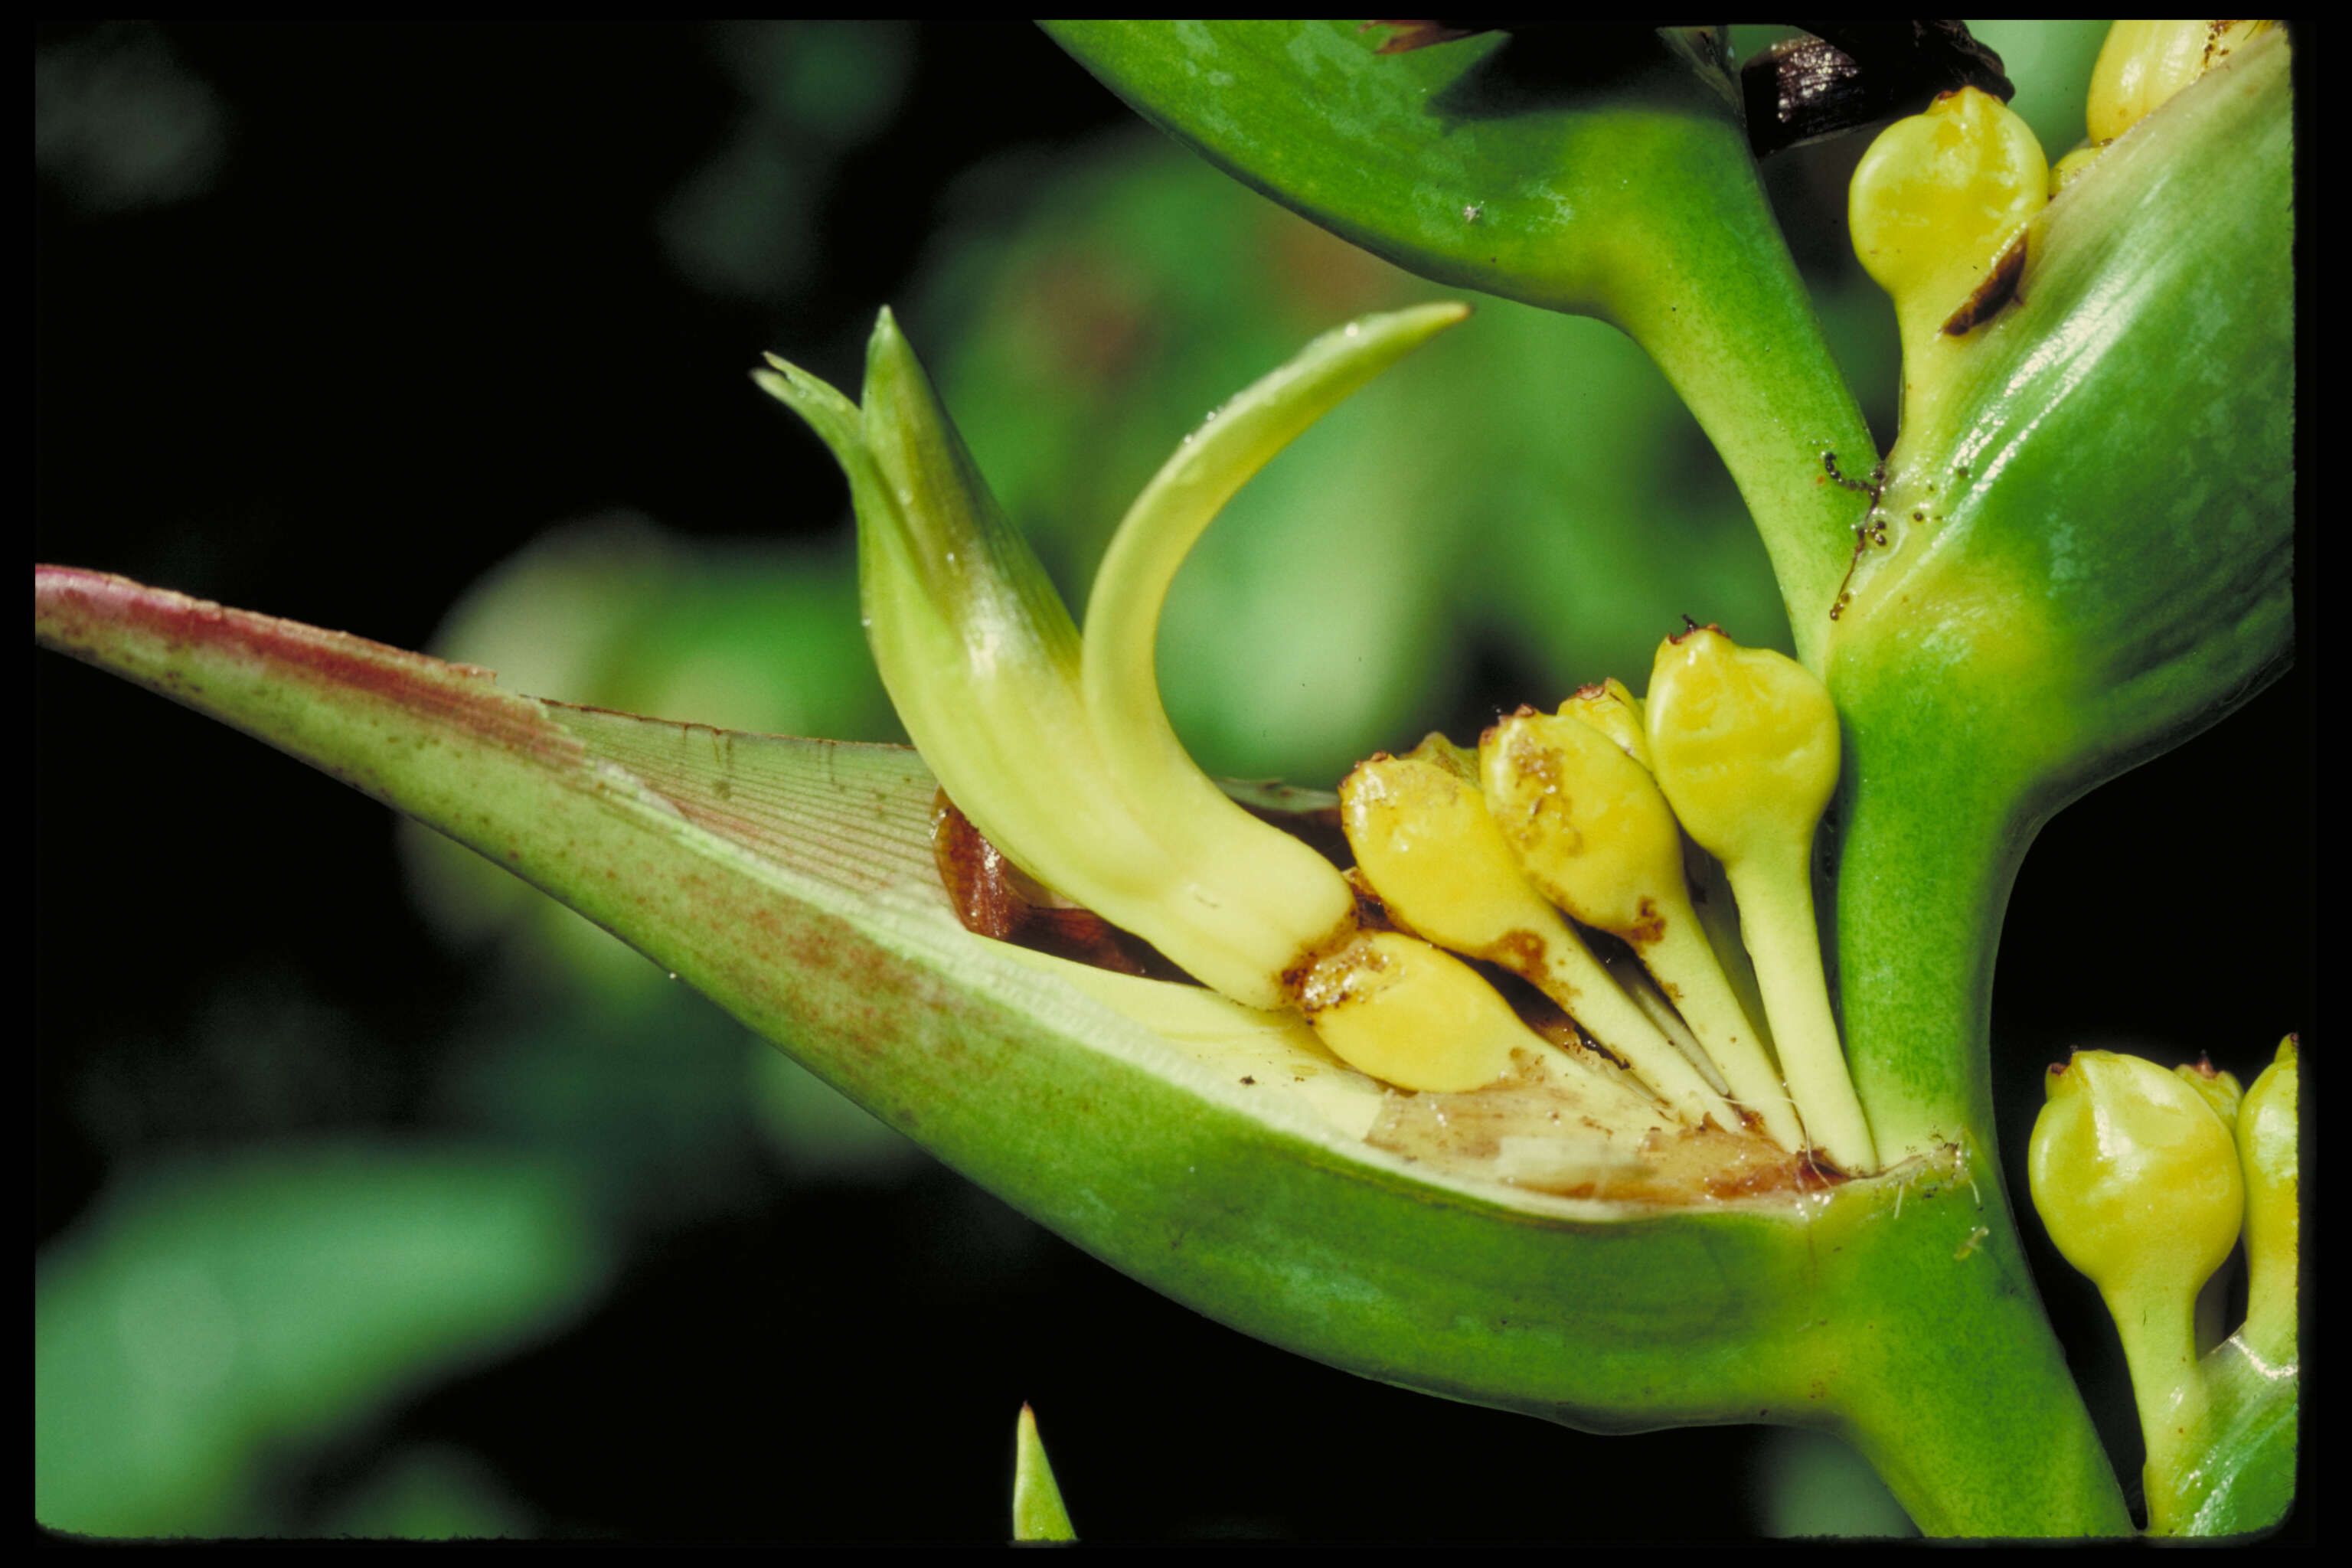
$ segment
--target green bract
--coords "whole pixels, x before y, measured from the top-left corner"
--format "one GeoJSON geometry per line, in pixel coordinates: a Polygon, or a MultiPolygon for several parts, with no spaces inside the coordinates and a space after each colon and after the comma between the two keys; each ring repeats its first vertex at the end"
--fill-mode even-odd
{"type": "Polygon", "coordinates": [[[1947,363],[1937,419],[1907,425],[1889,458],[1881,511],[1890,540],[1864,554],[1837,637],[1837,681],[1848,699],[1917,675],[1921,654],[1953,663],[1965,647],[1979,689],[2001,670],[2005,752],[2046,791],[2070,796],[2219,718],[2277,672],[2291,628],[2294,331],[2291,252],[2292,153],[2285,34],[2270,32],[2134,129],[2032,223],[2016,302],[1965,338],[1965,356],[1947,363]]]}
{"type": "Polygon", "coordinates": [[[1347,325],[1213,415],[1139,499],[1102,568],[1083,643],[1033,552],[1004,520],[887,310],[871,340],[865,407],[779,360],[759,381],[824,437],[850,479],[859,512],[861,604],[885,681],[909,731],[960,806],[1016,864],[1125,928],[1147,936],[1192,973],[1252,1005],[1277,1005],[1282,975],[1353,916],[1353,900],[1337,872],[1307,847],[1248,816],[1192,767],[1160,707],[1153,660],[1161,600],[1186,552],[1239,486],[1316,418],[1412,347],[1467,313],[1443,304],[1347,325]]]}
{"type": "Polygon", "coordinates": [[[509,696],[478,671],[86,573],[46,568],[36,578],[41,638],[227,721],[444,829],[610,927],[964,1173],[1139,1279],[1243,1331],[1382,1380],[1607,1431],[1747,1419],[1819,1426],[1842,1433],[1871,1458],[1925,1530],[1951,1533],[2105,1532],[2126,1528],[2119,1494],[2030,1295],[2022,1258],[1987,1231],[1995,1173],[1947,1156],[1831,1190],[1701,1204],[1682,1213],[1557,1199],[1433,1174],[1342,1135],[1302,1095],[1218,1068],[1097,1000],[1047,961],[964,931],[940,886],[928,834],[934,782],[912,752],[733,734],[509,696]]]}
{"type": "Polygon", "coordinates": [[[2017,301],[1969,334],[1929,426],[1906,428],[1889,457],[1880,504],[1853,497],[1852,516],[1885,531],[1853,542],[1852,600],[1835,624],[1826,675],[1847,729],[1836,908],[1847,1045],[1885,1156],[1990,1130],[1981,1023],[1999,910],[2032,836],[2067,800],[2224,715],[2284,667],[2292,634],[2293,349],[2290,99],[2284,34],[2269,34],[2136,127],[2032,222],[2017,301]]]}

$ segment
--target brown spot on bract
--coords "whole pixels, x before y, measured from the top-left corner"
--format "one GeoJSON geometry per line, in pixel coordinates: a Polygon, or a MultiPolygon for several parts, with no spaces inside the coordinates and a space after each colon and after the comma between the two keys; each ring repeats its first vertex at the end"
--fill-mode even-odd
{"type": "Polygon", "coordinates": [[[1112,925],[1098,915],[1059,898],[1013,866],[941,790],[935,794],[932,820],[934,859],[961,924],[974,933],[1108,971],[1156,979],[1190,982],[1192,978],[1145,941],[1112,925]]]}
{"type": "Polygon", "coordinates": [[[968,931],[997,940],[1010,940],[1028,914],[1026,901],[1010,887],[1003,857],[950,799],[943,789],[934,795],[931,831],[935,862],[959,920],[968,931]]]}

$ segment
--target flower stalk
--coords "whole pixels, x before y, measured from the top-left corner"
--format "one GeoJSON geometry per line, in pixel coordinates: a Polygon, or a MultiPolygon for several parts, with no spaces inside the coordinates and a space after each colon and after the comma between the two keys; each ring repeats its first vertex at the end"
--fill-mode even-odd
{"type": "Polygon", "coordinates": [[[1767,1133],[1785,1150],[1803,1149],[1806,1140],[1761,1034],[1747,1016],[1704,932],[1687,891],[1679,826],[1651,773],[1603,732],[1569,712],[1547,715],[1522,709],[1481,737],[1480,763],[1487,798],[1505,838],[1531,884],[1581,922],[1630,942],[1726,1081],[1731,1094],[1759,1116],[1767,1133]]]}
{"type": "Polygon", "coordinates": [[[1811,889],[1814,833],[1836,786],[1839,771],[1838,721],[1826,688],[1800,664],[1772,650],[1739,648],[1711,626],[1668,639],[1659,651],[1644,713],[1658,781],[1685,831],[1723,865],[1741,913],[1740,929],[1755,965],[1780,1066],[1809,1137],[1844,1170],[1876,1169],[1877,1155],[1866,1119],[1852,1087],[1827,991],[1811,889]]]}
{"type": "MultiPolygon", "coordinates": [[[[2159,1477],[2184,1468],[2189,1436],[2205,1423],[2210,1400],[2196,1346],[2195,1315],[2198,1294],[2237,1245],[2245,1202],[2238,1155],[2228,1128],[2200,1090],[2140,1058],[2084,1051],[2049,1072],[2047,1100],[2029,1145],[2033,1202],[2067,1261],[2096,1283],[2121,1335],[2147,1448],[2147,1469],[2159,1477]]],[[[2176,1531],[2165,1488],[2150,1488],[2151,1528],[2163,1534],[2176,1531]]]]}

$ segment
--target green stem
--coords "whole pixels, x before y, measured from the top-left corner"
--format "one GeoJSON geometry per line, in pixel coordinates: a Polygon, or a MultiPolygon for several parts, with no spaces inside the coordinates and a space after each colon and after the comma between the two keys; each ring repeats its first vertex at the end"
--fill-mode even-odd
{"type": "Polygon", "coordinates": [[[1832,454],[1841,471],[1857,481],[1868,477],[1878,458],[1876,445],[1822,334],[1813,306],[1757,181],[1739,186],[1719,182],[1712,208],[1681,237],[1680,250],[1697,249],[1696,263],[1675,268],[1670,279],[1617,291],[1616,320],[1653,357],[1722,457],[1763,538],[1790,619],[1798,658],[1817,674],[1824,672],[1832,607],[1852,556],[1855,526],[1869,500],[1832,480],[1823,454],[1832,454]]]}
{"type": "Polygon", "coordinates": [[[1901,638],[1878,643],[1869,659],[1841,658],[1832,676],[1845,728],[1831,919],[1848,1060],[1882,1159],[1889,1164],[1957,1147],[1980,1208],[1980,1248],[1999,1262],[1999,1284],[1975,1302],[1952,1301],[1953,1323],[1918,1348],[1884,1409],[1872,1410],[1853,1438],[1931,1533],[1969,1525],[1969,1475],[1933,1473],[1937,1498],[1911,1504],[1905,1473],[1948,1464],[1945,1436],[1953,1422],[2008,1422],[2001,1403],[2034,1412],[2025,1432],[2000,1439],[2032,1444],[2052,1527],[2123,1533],[2130,1529],[2114,1477],[2040,1304],[2000,1171],[1990,1083],[1990,1005],[2002,917],[2023,853],[2050,809],[2032,748],[1999,727],[1998,703],[1965,701],[1966,679],[1922,680],[1934,644],[1906,647],[1901,638]],[[2021,1391],[2003,1394],[1986,1386],[1971,1359],[1995,1352],[2021,1391]]]}
{"type": "MultiPolygon", "coordinates": [[[[1937,713],[1904,701],[1898,684],[1872,680],[1865,697],[1895,696],[1875,723],[1849,723],[1842,805],[1845,829],[1834,912],[1849,1058],[1882,1161],[1893,1163],[1958,1144],[1967,1200],[1977,1213],[1957,1247],[1942,1226],[1890,1225],[1847,1263],[1869,1270],[1855,1296],[1888,1292],[1883,1311],[1853,1336],[1859,1364],[1841,1399],[1846,1434],[1928,1534],[2127,1535],[2133,1528],[2113,1470],[2038,1300],[1998,1170],[1990,1087],[1989,1005],[2001,914],[2035,821],[2022,777],[1995,770],[1937,772],[1970,752],[1932,731],[1937,713]],[[1927,1249],[1899,1264],[1886,1249],[1927,1249]]],[[[1831,616],[1869,500],[1832,479],[1824,454],[1852,480],[1867,480],[1878,454],[1758,188],[1750,206],[1727,194],[1715,218],[1723,240],[1774,265],[1706,268],[1707,287],[1620,291],[1619,321],[1652,354],[1716,445],[1758,522],[1788,606],[1798,658],[1818,674],[1828,671],[1831,616]]]]}
{"type": "Polygon", "coordinates": [[[1637,947],[1640,957],[1662,984],[1724,1077],[1733,1095],[1761,1120],[1768,1135],[1791,1152],[1806,1147],[1805,1137],[1778,1072],[1709,945],[1695,913],[1686,903],[1669,913],[1660,936],[1637,947]]]}
{"type": "Polygon", "coordinates": [[[2021,792],[1998,766],[1954,769],[1948,759],[1987,754],[1938,724],[1949,710],[1939,702],[1916,704],[1878,721],[1848,714],[1831,923],[1848,1062],[1883,1160],[1893,1163],[1956,1142],[1976,1150],[1995,1148],[1990,1065],[1990,1005],[2000,926],[2016,870],[2039,823],[2016,805],[2021,792]]]}
{"type": "Polygon", "coordinates": [[[1728,870],[1741,913],[1741,929],[1755,967],[1784,1077],[1804,1126],[1808,1142],[1850,1173],[1880,1169],[1872,1131],[1850,1080],[1829,998],[1811,888],[1810,841],[1754,853],[1728,870]]]}
{"type": "MultiPolygon", "coordinates": [[[[2205,1436],[2208,1400],[2194,1342],[2194,1295],[2187,1292],[2162,1292],[2144,1289],[2108,1294],[2107,1304],[2123,1345],[2146,1450],[2146,1469],[2153,1478],[2195,1473],[2198,1440],[2205,1436]]],[[[2173,1534],[2180,1529],[2176,1489],[2161,1483],[2146,1487],[2151,1533],[2173,1534]]]]}
{"type": "Polygon", "coordinates": [[[2113,1470],[2038,1303],[1988,1153],[1914,1181],[1904,1223],[1875,1226],[1862,1248],[1841,1248],[1834,1268],[1852,1269],[1854,1286],[1841,1305],[1864,1319],[1848,1333],[1840,1431],[1873,1465],[1923,1531],[1933,1536],[2128,1536],[2134,1528],[2113,1470]]]}

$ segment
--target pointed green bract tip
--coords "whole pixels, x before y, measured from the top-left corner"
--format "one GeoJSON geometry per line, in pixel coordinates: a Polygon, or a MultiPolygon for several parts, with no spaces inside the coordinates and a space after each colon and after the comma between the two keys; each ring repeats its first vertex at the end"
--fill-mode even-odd
{"type": "Polygon", "coordinates": [[[1039,1434],[1032,1408],[1024,1403],[1017,1422],[1013,1506],[1013,1539],[1016,1542],[1074,1542],[1076,1538],[1039,1434]]]}
{"type": "Polygon", "coordinates": [[[929,380],[887,306],[878,310],[876,324],[869,336],[866,359],[864,401],[868,405],[907,395],[914,383],[914,395],[929,402],[929,380]]]}
{"type": "Polygon", "coordinates": [[[860,445],[860,415],[856,405],[831,385],[773,353],[762,355],[771,368],[750,373],[756,385],[801,416],[824,442],[845,468],[851,462],[851,452],[860,445]]]}
{"type": "Polygon", "coordinates": [[[773,355],[754,381],[803,416],[831,448],[849,482],[857,520],[860,604],[875,660],[895,708],[921,754],[965,815],[1023,868],[1056,887],[1067,887],[1059,868],[1039,865],[1029,848],[1057,822],[1144,877],[1159,869],[1159,858],[1104,792],[1088,786],[1097,768],[1078,703],[1076,629],[1034,552],[1002,513],[889,310],[883,310],[869,342],[862,405],[773,355]]]}
{"type": "Polygon", "coordinates": [[[861,528],[887,523],[903,535],[928,595],[944,615],[1024,618],[1050,643],[1058,641],[1068,614],[1025,540],[1011,526],[935,391],[929,376],[886,307],[879,314],[868,345],[861,405],[863,438],[886,488],[877,517],[860,505],[861,528]]]}

